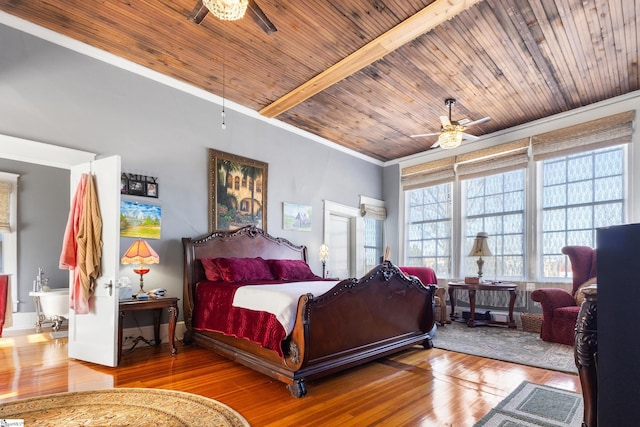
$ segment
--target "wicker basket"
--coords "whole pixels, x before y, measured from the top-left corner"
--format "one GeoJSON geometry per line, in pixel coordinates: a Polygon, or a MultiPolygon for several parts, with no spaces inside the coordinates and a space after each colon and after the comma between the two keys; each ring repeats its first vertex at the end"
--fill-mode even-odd
{"type": "Polygon", "coordinates": [[[542,324],[542,314],[532,313],[523,313],[519,316],[521,317],[523,331],[530,332],[540,333],[542,324]]]}

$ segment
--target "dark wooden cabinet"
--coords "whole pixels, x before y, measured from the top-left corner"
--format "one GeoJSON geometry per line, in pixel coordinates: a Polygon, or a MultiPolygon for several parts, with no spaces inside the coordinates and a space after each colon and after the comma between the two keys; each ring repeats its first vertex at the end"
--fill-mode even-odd
{"type": "Polygon", "coordinates": [[[638,306],[640,302],[640,223],[597,229],[597,258],[598,280],[597,301],[598,359],[597,377],[598,381],[597,392],[597,418],[600,426],[636,426],[640,417],[640,405],[638,405],[638,384],[640,384],[640,346],[637,341],[638,317],[638,306]]]}

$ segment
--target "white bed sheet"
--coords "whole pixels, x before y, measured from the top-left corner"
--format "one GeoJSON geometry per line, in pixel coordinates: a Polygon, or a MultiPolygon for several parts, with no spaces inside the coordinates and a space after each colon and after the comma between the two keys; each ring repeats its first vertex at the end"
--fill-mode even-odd
{"type": "Polygon", "coordinates": [[[283,284],[265,285],[251,285],[243,286],[236,290],[232,305],[236,307],[267,312],[274,314],[285,330],[288,336],[292,330],[294,325],[298,301],[301,296],[309,293],[315,296],[322,295],[338,283],[338,281],[310,281],[306,282],[295,282],[283,284]]]}

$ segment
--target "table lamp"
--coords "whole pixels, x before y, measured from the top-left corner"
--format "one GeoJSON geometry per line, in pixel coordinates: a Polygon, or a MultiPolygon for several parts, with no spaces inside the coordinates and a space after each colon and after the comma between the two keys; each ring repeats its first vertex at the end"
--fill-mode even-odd
{"type": "Polygon", "coordinates": [[[480,282],[483,282],[483,274],[482,270],[484,263],[483,256],[493,256],[488,246],[488,233],[484,232],[479,232],[475,238],[471,251],[468,256],[479,256],[477,263],[478,267],[478,277],[480,282]]]}
{"type": "Polygon", "coordinates": [[[126,265],[131,264],[140,264],[139,268],[134,268],[134,272],[140,275],[140,289],[138,294],[144,294],[145,292],[143,288],[143,276],[151,270],[146,265],[159,263],[159,256],[144,239],[136,239],[122,257],[121,259],[121,263],[126,265]]]}
{"type": "Polygon", "coordinates": [[[322,277],[325,278],[325,271],[326,263],[328,259],[329,250],[327,245],[323,243],[320,248],[319,256],[320,260],[322,263],[322,277]]]}

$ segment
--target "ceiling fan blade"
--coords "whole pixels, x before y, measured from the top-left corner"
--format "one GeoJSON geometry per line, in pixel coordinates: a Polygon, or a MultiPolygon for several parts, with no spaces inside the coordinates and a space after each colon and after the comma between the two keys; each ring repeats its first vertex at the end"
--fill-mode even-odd
{"type": "Polygon", "coordinates": [[[410,135],[411,138],[424,137],[429,136],[433,136],[441,134],[439,133],[441,132],[437,132],[435,133],[430,133],[420,134],[410,135]]]}
{"type": "Polygon", "coordinates": [[[201,0],[198,0],[195,5],[194,8],[188,18],[188,19],[196,24],[200,24],[205,17],[208,13],[209,11],[203,4],[201,0]]]}
{"type": "Polygon", "coordinates": [[[265,33],[269,35],[277,31],[277,29],[267,16],[256,3],[254,0],[250,0],[248,5],[248,9],[253,20],[262,28],[265,33]]]}
{"type": "Polygon", "coordinates": [[[440,116],[440,120],[443,128],[444,128],[451,125],[451,123],[448,117],[446,116],[440,116]]]}
{"type": "Polygon", "coordinates": [[[463,132],[462,135],[464,140],[475,141],[479,139],[479,137],[466,133],[463,132]]]}
{"type": "Polygon", "coordinates": [[[491,119],[490,117],[486,117],[475,121],[470,122],[465,124],[465,127],[468,127],[483,123],[490,121],[491,119]]]}
{"type": "Polygon", "coordinates": [[[439,145],[439,140],[436,140],[436,142],[430,146],[430,149],[433,149],[438,148],[440,144],[439,145]]]}

